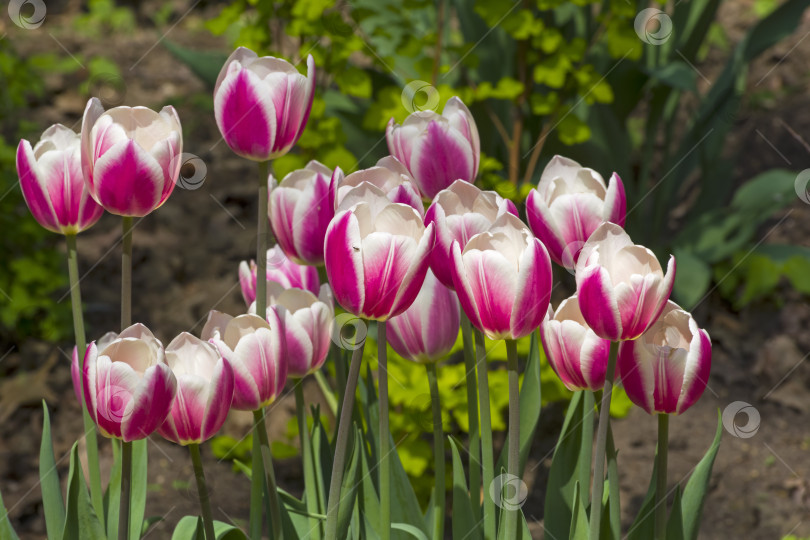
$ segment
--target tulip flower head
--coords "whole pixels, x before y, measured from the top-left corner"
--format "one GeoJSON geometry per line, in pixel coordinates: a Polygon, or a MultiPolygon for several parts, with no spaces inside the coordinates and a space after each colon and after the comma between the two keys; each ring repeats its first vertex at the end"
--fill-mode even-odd
{"type": "MultiPolygon", "coordinates": [[[[71,361],[71,376],[74,392],[81,406],[83,402],[82,397],[82,390],[83,380],[82,369],[79,362],[79,355],[77,346],[74,346],[71,361]]],[[[118,334],[114,332],[108,332],[96,341],[96,346],[98,350],[103,350],[113,341],[118,338],[118,334]]]]}
{"type": "Polygon", "coordinates": [[[642,335],[658,318],[664,308],[672,290],[675,274],[675,259],[671,256],[668,263],[666,275],[653,252],[642,246],[634,244],[622,227],[612,223],[604,223],[594,232],[581,251],[576,268],[577,296],[584,319],[598,336],[614,341],[635,339],[642,335]]]}
{"type": "Polygon", "coordinates": [[[323,265],[323,247],[326,228],[334,215],[334,184],[342,178],[342,171],[338,168],[333,172],[317,161],[310,161],[305,168],[291,172],[278,184],[271,176],[268,212],[271,226],[277,241],[287,256],[297,264],[308,265],[323,265]]]}
{"type": "Polygon", "coordinates": [[[315,66],[311,54],[307,59],[307,76],[300,74],[295,66],[284,60],[268,56],[260,57],[250,49],[239,47],[229,57],[220,71],[214,90],[214,109],[216,121],[224,140],[237,155],[256,161],[264,161],[285,155],[299,139],[306,125],[312,104],[315,86],[315,66]]]}
{"type": "Polygon", "coordinates": [[[369,319],[384,321],[405,311],[413,302],[422,286],[429,262],[428,258],[435,240],[433,224],[425,226],[419,213],[411,206],[391,202],[380,189],[364,181],[356,188],[347,192],[327,231],[325,245],[326,272],[336,300],[350,313],[369,319]]]}
{"type": "Polygon", "coordinates": [[[387,324],[387,336],[389,344],[401,356],[418,363],[435,362],[445,357],[457,340],[460,322],[460,313],[455,293],[440,283],[433,273],[428,269],[422,288],[413,303],[405,312],[390,319],[387,324]]]}
{"type": "Polygon", "coordinates": [[[81,137],[72,130],[60,124],[55,124],[47,129],[33,148],[28,140],[21,140],[17,149],[16,166],[24,199],[34,217],[40,225],[51,231],[63,234],[76,234],[88,228],[97,222],[103,213],[103,208],[92,199],[85,185],[81,167],[81,137]]]}
{"type": "Polygon", "coordinates": [[[386,130],[386,136],[389,152],[406,166],[424,196],[429,199],[433,199],[439,191],[445,189],[458,179],[473,183],[478,171],[480,156],[480,143],[478,131],[471,113],[458,97],[453,97],[447,101],[441,115],[433,111],[418,111],[411,114],[401,126],[391,119],[386,130]]]}
{"type": "Polygon", "coordinates": [[[455,287],[450,269],[452,265],[452,243],[458,242],[462,251],[472,237],[489,229],[498,218],[505,213],[510,213],[517,217],[518,212],[513,202],[505,199],[493,191],[483,191],[472,184],[458,179],[450,187],[439,192],[425,214],[425,224],[433,223],[436,228],[436,245],[431,254],[431,269],[442,284],[451,289],[455,287]]]}
{"type": "Polygon", "coordinates": [[[267,320],[252,313],[234,317],[215,311],[211,311],[202,333],[202,339],[210,341],[217,349],[220,355],[230,363],[234,376],[234,388],[232,408],[251,411],[261,409],[274,401],[283,389],[287,378],[287,364],[285,356],[285,346],[280,321],[273,311],[268,311],[267,320]]]}
{"type": "Polygon", "coordinates": [[[136,324],[126,329],[101,349],[96,342],[91,343],[85,354],[83,376],[84,398],[89,414],[98,427],[101,434],[107,437],[121,439],[126,442],[145,438],[155,431],[165,420],[171,409],[177,389],[177,381],[166,361],[163,346],[143,324],[136,324]]]}
{"type": "Polygon", "coordinates": [[[682,414],[698,400],[706,388],[711,366],[711,342],[707,332],[699,328],[691,315],[669,300],[657,322],[637,340],[623,342],[620,346],[617,366],[624,388],[631,401],[649,413],[682,414]]]}
{"type": "MultiPolygon", "coordinates": [[[[319,294],[320,282],[317,268],[298,264],[288,258],[283,250],[277,245],[267,251],[267,265],[266,270],[268,282],[277,282],[285,288],[298,288],[307,290],[315,294],[319,294]]],[[[256,298],[256,290],[257,268],[255,261],[251,260],[249,265],[247,261],[242,261],[239,266],[239,279],[243,297],[247,306],[254,302],[256,298]]]]}
{"type": "Polygon", "coordinates": [[[165,351],[166,361],[177,380],[177,394],[168,417],[159,429],[159,433],[166,439],[181,445],[198,444],[211,438],[219,431],[225,421],[232,402],[234,387],[234,375],[229,362],[221,357],[214,346],[195,337],[189,333],[183,332],[168,345],[165,351]]]}
{"type": "Polygon", "coordinates": [[[386,156],[378,161],[374,167],[354,172],[341,179],[336,185],[335,207],[340,206],[348,193],[364,183],[368,183],[379,189],[391,202],[409,205],[417,211],[420,216],[424,216],[424,207],[417,187],[408,171],[401,162],[391,156],[386,156]]]}
{"type": "Polygon", "coordinates": [[[488,230],[472,237],[463,249],[458,241],[454,241],[452,247],[452,276],[461,305],[473,325],[491,339],[516,339],[528,335],[540,325],[547,311],[550,297],[552,276],[549,256],[544,246],[519,219],[508,213],[503,213],[488,230]]]}
{"type": "Polygon", "coordinates": [[[110,213],[123,216],[142,217],[159,207],[167,200],[175,186],[182,162],[182,133],[179,119],[174,108],[170,106],[165,107],[158,113],[144,107],[116,107],[105,112],[99,99],[93,98],[88,101],[83,118],[81,137],[81,163],[86,186],[93,199],[110,213]]]}
{"type": "Polygon", "coordinates": [[[581,313],[576,294],[561,303],[555,312],[550,307],[541,327],[541,338],[549,363],[567,388],[572,391],[583,390],[597,391],[604,387],[610,348],[610,341],[598,337],[586,323],[581,313]]]}
{"type": "Polygon", "coordinates": [[[607,187],[601,175],[592,169],[582,167],[574,161],[556,154],[545,168],[536,189],[530,191],[526,202],[528,223],[535,234],[546,245],[553,261],[573,271],[581,249],[594,231],[604,222],[611,222],[624,227],[626,211],[626,201],[624,187],[620,177],[614,172],[607,187]]]}

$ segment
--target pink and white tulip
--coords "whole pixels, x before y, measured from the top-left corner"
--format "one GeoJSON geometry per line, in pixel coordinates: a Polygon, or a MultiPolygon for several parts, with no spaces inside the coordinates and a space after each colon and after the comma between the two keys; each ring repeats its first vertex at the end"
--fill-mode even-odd
{"type": "Polygon", "coordinates": [[[440,360],[448,354],[457,340],[460,322],[460,313],[455,293],[440,283],[433,273],[428,270],[422,287],[412,305],[403,313],[387,321],[387,333],[388,343],[400,356],[419,363],[426,363],[440,360]]]}
{"type": "Polygon", "coordinates": [[[220,71],[214,90],[214,109],[216,121],[224,140],[237,155],[256,161],[264,161],[285,155],[299,139],[306,125],[313,101],[315,86],[315,65],[311,54],[307,59],[307,76],[300,74],[296,67],[285,60],[269,56],[259,57],[250,49],[239,47],[229,57],[220,71]]]}
{"type": "MultiPolygon", "coordinates": [[[[296,288],[285,289],[277,283],[268,283],[267,300],[267,311],[274,310],[282,325],[287,354],[288,377],[302,378],[320,369],[327,357],[331,343],[334,312],[331,290],[328,284],[323,284],[318,298],[309,291],[296,288]]],[[[255,301],[249,308],[250,313],[256,313],[255,301]]]]}
{"type": "Polygon", "coordinates": [[[195,337],[183,331],[165,349],[166,361],[177,380],[177,393],[169,415],[159,429],[159,433],[166,439],[181,445],[198,444],[211,438],[216,434],[225,422],[232,402],[234,389],[234,375],[229,362],[221,357],[214,346],[195,337]]]}
{"type": "Polygon", "coordinates": [[[271,177],[268,213],[271,227],[278,243],[291,260],[300,265],[322,265],[324,260],[324,241],[326,229],[334,215],[334,186],[343,176],[339,168],[333,172],[317,161],[310,161],[305,168],[291,172],[278,184],[271,177]]]}
{"type": "Polygon", "coordinates": [[[452,249],[453,256],[451,269],[456,291],[462,307],[473,325],[491,339],[517,339],[528,335],[541,324],[549,305],[552,276],[550,258],[544,246],[519,219],[508,213],[503,213],[487,231],[472,237],[463,249],[458,241],[453,242],[452,249]]]}
{"type": "Polygon", "coordinates": [[[335,208],[339,206],[350,191],[364,183],[369,183],[382,191],[391,202],[405,204],[414,208],[420,216],[424,216],[424,207],[417,187],[408,171],[401,162],[391,156],[386,156],[378,161],[374,167],[358,171],[348,175],[338,181],[336,185],[335,208]]]}
{"type": "MultiPolygon", "coordinates": [[[[82,367],[80,366],[78,350],[77,346],[74,346],[71,361],[71,376],[74,392],[81,406],[83,402],[82,397],[82,388],[83,382],[82,367]]],[[[98,350],[103,350],[111,343],[118,338],[118,334],[114,332],[109,332],[105,334],[95,342],[98,350]]]]}
{"type": "Polygon", "coordinates": [[[340,207],[327,230],[325,245],[326,272],[336,300],[349,312],[368,319],[384,321],[405,311],[414,301],[423,283],[429,262],[429,255],[435,240],[434,225],[425,226],[419,213],[408,205],[390,202],[381,190],[369,183],[364,183],[345,195],[343,203],[347,208],[340,207]]]}
{"type": "Polygon", "coordinates": [[[85,183],[90,194],[97,203],[110,213],[123,216],[140,217],[145,216],[163,204],[174,189],[182,163],[182,132],[178,115],[172,106],[165,107],[158,113],[144,107],[116,107],[105,112],[101,103],[97,98],[90,98],[84,113],[81,136],[81,163],[85,183]]]}
{"type": "Polygon", "coordinates": [[[478,169],[480,157],[480,139],[475,122],[469,110],[458,97],[453,97],[447,101],[441,115],[433,111],[417,111],[410,115],[401,126],[391,119],[386,130],[386,136],[389,152],[406,166],[415,180],[421,192],[426,198],[431,199],[440,191],[446,188],[459,179],[469,182],[474,182],[478,169]]]}
{"type": "Polygon", "coordinates": [[[267,312],[267,320],[254,314],[246,314],[234,317],[215,311],[211,311],[202,333],[202,339],[210,341],[217,349],[222,357],[230,363],[234,376],[234,388],[232,408],[239,410],[257,411],[275,401],[283,389],[287,378],[287,365],[284,339],[280,321],[272,310],[267,312]]]}
{"type": "Polygon", "coordinates": [[[611,223],[604,223],[594,232],[581,251],[576,268],[577,295],[584,319],[598,336],[613,341],[637,339],[658,319],[672,291],[676,267],[674,257],[670,256],[666,274],[652,251],[640,245],[635,245],[621,226],[611,223]]]}
{"type": "Polygon", "coordinates": [[[153,433],[165,420],[171,409],[177,389],[177,381],[166,361],[163,346],[143,324],[136,324],[127,328],[103,348],[99,348],[96,342],[91,343],[85,354],[83,374],[84,399],[90,416],[98,427],[101,434],[110,438],[117,438],[127,442],[142,439],[153,433]]]}
{"type": "Polygon", "coordinates": [[[711,341],[707,332],[699,328],[691,315],[669,300],[657,322],[638,339],[621,343],[617,363],[618,370],[625,390],[631,401],[649,413],[682,414],[698,400],[706,388],[711,366],[711,341]]]}
{"type": "Polygon", "coordinates": [[[546,246],[552,259],[558,264],[570,269],[574,268],[581,249],[594,231],[604,222],[611,222],[624,227],[626,211],[626,202],[624,186],[619,176],[614,172],[607,187],[601,175],[592,169],[583,167],[571,159],[556,155],[545,168],[536,189],[530,190],[526,203],[527,219],[532,231],[546,246]]]}
{"type": "Polygon", "coordinates": [[[76,234],[88,228],[97,222],[103,213],[103,208],[92,199],[85,185],[81,167],[81,137],[72,130],[60,124],[55,124],[45,131],[36,145],[32,148],[30,142],[24,139],[18,145],[16,157],[16,166],[24,199],[34,217],[40,225],[51,231],[63,234],[76,234]]]}
{"type": "MultiPolygon", "coordinates": [[[[318,294],[320,289],[320,282],[317,267],[301,265],[289,259],[281,248],[277,245],[267,251],[267,268],[266,273],[268,282],[277,282],[285,288],[298,288],[310,291],[314,294],[318,294]]],[[[249,265],[247,261],[242,261],[239,266],[239,279],[243,297],[247,306],[254,302],[256,298],[256,290],[257,268],[255,261],[251,260],[249,265]]]]}
{"type": "Polygon", "coordinates": [[[518,212],[513,202],[492,191],[483,191],[472,184],[458,179],[448,188],[440,191],[427,211],[425,217],[425,224],[433,223],[436,229],[436,245],[431,254],[431,269],[442,284],[451,289],[455,287],[450,269],[452,265],[452,243],[458,242],[462,251],[472,237],[489,229],[500,216],[506,213],[510,213],[517,217],[518,212]]]}
{"type": "Polygon", "coordinates": [[[541,327],[541,338],[549,363],[567,388],[572,391],[583,390],[597,391],[604,387],[610,350],[610,341],[598,337],[586,323],[581,313],[576,294],[561,303],[555,312],[550,307],[541,327]]]}

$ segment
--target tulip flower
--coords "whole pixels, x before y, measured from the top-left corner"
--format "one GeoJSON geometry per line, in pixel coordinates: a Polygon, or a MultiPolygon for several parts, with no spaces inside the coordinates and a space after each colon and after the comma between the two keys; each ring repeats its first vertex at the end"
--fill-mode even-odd
{"type": "Polygon", "coordinates": [[[214,90],[214,109],[216,121],[224,140],[237,155],[256,161],[264,161],[285,155],[301,136],[306,125],[312,104],[315,86],[315,66],[311,54],[307,59],[307,77],[300,74],[295,66],[284,60],[268,56],[260,57],[250,49],[239,47],[229,57],[220,71],[214,90]]]}
{"type": "MultiPolygon", "coordinates": [[[[320,282],[317,268],[298,264],[289,259],[279,246],[275,246],[267,251],[267,282],[277,282],[285,288],[298,288],[310,291],[314,294],[319,294],[320,282]]],[[[250,263],[242,261],[239,266],[239,279],[243,297],[248,306],[256,300],[256,290],[257,268],[256,262],[251,259],[250,263]]]]}
{"type": "MultiPolygon", "coordinates": [[[[83,384],[82,369],[79,362],[78,347],[74,345],[71,361],[71,377],[75,395],[81,406],[82,403],[82,386],[83,384]]],[[[109,332],[105,334],[95,342],[98,350],[103,350],[111,343],[118,338],[118,334],[114,332],[109,332]]]]}
{"type": "Polygon", "coordinates": [[[549,363],[567,388],[572,391],[583,390],[598,391],[604,386],[611,342],[598,337],[585,322],[579,307],[576,294],[561,303],[555,313],[550,307],[541,327],[541,338],[549,363]]]}
{"type": "Polygon", "coordinates": [[[616,173],[612,174],[608,187],[600,174],[589,168],[584,168],[572,160],[558,155],[553,157],[542,173],[537,188],[530,191],[526,203],[528,223],[535,234],[546,246],[552,259],[558,264],[570,269],[575,267],[580,251],[593,232],[604,222],[611,222],[624,227],[626,210],[626,201],[623,183],[616,173]]]}
{"type": "Polygon", "coordinates": [[[327,230],[325,244],[326,271],[336,299],[349,312],[368,319],[384,321],[405,311],[413,302],[421,287],[428,268],[428,257],[435,240],[433,224],[425,226],[419,213],[408,205],[389,202],[383,191],[369,183],[365,183],[345,194],[344,200],[327,230]]]}
{"type": "Polygon", "coordinates": [[[389,332],[387,336],[390,345],[400,356],[419,363],[428,363],[442,359],[451,350],[457,339],[460,322],[460,313],[455,293],[440,283],[433,273],[428,270],[422,287],[412,305],[403,313],[390,319],[387,325],[389,332]]]}
{"type": "Polygon", "coordinates": [[[451,289],[455,287],[450,269],[452,265],[452,245],[454,241],[458,242],[462,250],[473,236],[486,231],[503,213],[510,213],[517,217],[518,212],[513,202],[505,199],[493,191],[484,191],[465,181],[457,180],[450,187],[438,193],[425,215],[425,224],[433,223],[436,229],[436,245],[431,254],[431,269],[442,284],[451,289]]]}
{"type": "Polygon", "coordinates": [[[422,194],[429,199],[434,198],[438,192],[446,188],[459,179],[469,182],[474,182],[478,169],[480,157],[480,145],[479,136],[475,122],[469,110],[458,97],[453,97],[447,101],[441,115],[433,111],[417,111],[410,115],[401,126],[391,119],[386,130],[386,136],[389,152],[406,166],[415,180],[422,194]]]}
{"type": "Polygon", "coordinates": [[[637,339],[658,319],[672,291],[675,274],[675,259],[671,255],[665,275],[653,252],[641,245],[635,245],[621,226],[611,223],[604,223],[596,230],[583,247],[576,266],[577,295],[584,319],[598,336],[613,341],[637,339]]]}
{"type": "Polygon", "coordinates": [[[335,170],[333,179],[332,171],[317,161],[310,161],[305,168],[290,172],[278,185],[271,176],[269,200],[269,214],[270,224],[277,241],[288,257],[297,264],[306,265],[321,265],[324,261],[324,240],[326,228],[334,215],[334,183],[342,180],[343,174],[339,167],[335,170]]]}
{"type": "Polygon", "coordinates": [[[335,205],[336,209],[341,204],[348,193],[363,183],[368,183],[380,189],[391,202],[405,204],[414,208],[420,216],[424,216],[424,207],[417,187],[407,169],[395,158],[390,155],[379,160],[375,166],[368,169],[361,170],[348,175],[337,183],[336,190],[335,205]]]}
{"type": "Polygon", "coordinates": [[[685,311],[672,301],[668,301],[658,320],[637,340],[623,342],[620,347],[617,366],[624,388],[631,401],[649,413],[682,414],[697,401],[706,388],[711,366],[711,341],[707,332],[698,327],[691,314],[685,311]]]}
{"type": "Polygon", "coordinates": [[[17,145],[16,166],[24,199],[34,217],[40,225],[51,231],[67,235],[76,234],[90,227],[98,221],[103,213],[103,209],[90,196],[85,186],[81,165],[81,137],[72,130],[60,124],[55,124],[47,129],[42,135],[38,143],[32,148],[30,142],[24,139],[17,145]]]}
{"type": "Polygon", "coordinates": [[[451,273],[461,305],[473,325],[491,339],[518,339],[529,334],[539,326],[545,315],[549,304],[552,278],[549,255],[543,245],[519,219],[507,212],[501,215],[487,231],[472,237],[463,249],[458,241],[453,241],[451,273]]]}
{"type": "Polygon", "coordinates": [[[104,209],[113,214],[129,217],[143,217],[159,207],[166,201],[174,188],[180,171],[182,150],[182,133],[179,119],[174,108],[170,106],[165,107],[158,113],[144,107],[116,107],[105,112],[101,103],[97,98],[91,98],[86,107],[83,118],[81,136],[81,161],[85,184],[90,194],[104,209]]]}
{"type": "Polygon", "coordinates": [[[202,339],[210,341],[217,349],[220,355],[230,363],[234,376],[234,390],[232,408],[239,410],[257,411],[273,402],[283,389],[287,378],[287,364],[285,356],[285,345],[280,321],[273,311],[268,311],[266,320],[254,314],[246,314],[234,317],[212,310],[202,333],[202,339]]]}
{"type": "Polygon", "coordinates": [[[136,324],[127,328],[103,348],[99,348],[96,342],[91,343],[86,352],[84,360],[83,379],[84,398],[89,413],[102,435],[128,442],[145,438],[155,431],[165,420],[171,409],[177,389],[177,381],[166,361],[163,346],[143,324],[136,324]]]}
{"type": "Polygon", "coordinates": [[[178,391],[170,413],[158,431],[166,439],[181,445],[198,444],[213,437],[223,425],[231,405],[234,386],[234,375],[229,362],[221,357],[214,346],[197,338],[186,332],[179,334],[165,349],[166,361],[177,379],[178,391]]]}

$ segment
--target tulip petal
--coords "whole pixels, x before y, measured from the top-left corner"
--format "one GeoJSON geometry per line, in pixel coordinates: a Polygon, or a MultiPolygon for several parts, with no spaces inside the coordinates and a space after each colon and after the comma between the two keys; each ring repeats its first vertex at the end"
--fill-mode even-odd
{"type": "Polygon", "coordinates": [[[60,228],[48,191],[46,179],[40,176],[37,162],[30,144],[27,140],[21,140],[17,148],[16,161],[16,166],[24,199],[34,217],[41,226],[53,232],[60,232],[60,228]]]}
{"type": "Polygon", "coordinates": [[[236,154],[249,159],[266,160],[271,154],[275,144],[277,125],[277,111],[273,103],[273,97],[267,92],[262,80],[255,74],[238,63],[228,64],[228,72],[221,82],[214,97],[214,107],[217,124],[226,142],[236,154]]]}
{"type": "Polygon", "coordinates": [[[520,256],[516,293],[511,311],[510,326],[513,340],[530,334],[539,326],[548,310],[552,285],[552,272],[550,259],[548,253],[542,243],[537,238],[528,238],[528,245],[520,256]]]}
{"type": "Polygon", "coordinates": [[[604,203],[603,214],[603,220],[615,223],[623,227],[625,225],[626,213],[626,198],[624,185],[619,175],[614,172],[610,178],[604,203]]]}
{"type": "Polygon", "coordinates": [[[683,376],[683,383],[677,404],[676,413],[681,414],[697,402],[707,386],[711,365],[711,343],[708,333],[704,330],[698,330],[694,321],[690,321],[695,332],[691,341],[683,376]]]}
{"type": "Polygon", "coordinates": [[[94,176],[97,181],[96,196],[100,204],[112,214],[141,217],[151,212],[160,201],[164,179],[163,172],[154,158],[133,141],[131,140],[111,148],[99,158],[95,165],[94,176]]]}
{"type": "Polygon", "coordinates": [[[144,438],[154,432],[165,420],[171,409],[177,389],[177,382],[169,367],[165,363],[160,363],[147,369],[136,387],[132,400],[133,405],[124,418],[121,428],[122,439],[127,442],[144,438]]]}
{"type": "Polygon", "coordinates": [[[613,292],[613,286],[609,274],[605,268],[597,265],[585,268],[577,271],[578,290],[577,294],[581,312],[585,320],[598,336],[613,341],[620,339],[622,332],[622,323],[616,298],[613,292]]]}
{"type": "Polygon", "coordinates": [[[645,362],[641,357],[637,341],[623,341],[620,345],[617,363],[618,371],[625,391],[632,402],[650,414],[655,413],[653,393],[656,382],[653,363],[645,362]]]}
{"type": "Polygon", "coordinates": [[[458,179],[470,181],[474,180],[474,157],[469,141],[447,124],[434,120],[429,123],[425,132],[414,144],[409,164],[415,180],[423,194],[427,197],[432,199],[441,190],[447,187],[454,181],[458,179]]]}
{"type": "Polygon", "coordinates": [[[528,224],[535,235],[544,243],[548,250],[549,254],[556,264],[563,265],[562,257],[565,249],[565,243],[560,232],[557,228],[553,217],[550,210],[545,203],[537,190],[531,190],[528,195],[526,202],[526,212],[528,224]]]}
{"type": "Polygon", "coordinates": [[[515,271],[515,267],[499,252],[492,250],[481,251],[474,248],[462,255],[470,287],[469,293],[472,301],[475,305],[480,317],[481,325],[480,329],[491,339],[501,339],[510,334],[510,323],[514,299],[518,291],[518,277],[515,271]]]}
{"type": "Polygon", "coordinates": [[[360,313],[365,303],[365,279],[363,255],[361,251],[362,244],[358,220],[351,211],[344,211],[333,219],[327,230],[324,249],[326,271],[336,300],[348,311],[356,314],[360,313]]]}

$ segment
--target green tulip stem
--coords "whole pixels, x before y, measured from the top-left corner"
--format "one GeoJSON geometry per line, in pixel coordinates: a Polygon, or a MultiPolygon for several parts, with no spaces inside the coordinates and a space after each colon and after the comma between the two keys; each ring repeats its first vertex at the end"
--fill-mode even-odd
{"type": "Polygon", "coordinates": [[[433,540],[444,540],[445,505],[446,496],[445,491],[445,455],[441,408],[437,376],[437,367],[435,363],[426,363],[427,378],[430,391],[433,420],[434,460],[434,471],[435,483],[433,515],[433,540]]]}
{"type": "MultiPolygon", "coordinates": [[[[265,409],[253,410],[254,422],[254,436],[259,438],[261,459],[262,465],[258,472],[263,475],[263,479],[266,484],[267,492],[269,499],[269,510],[270,528],[272,532],[272,539],[277,540],[282,540],[283,536],[281,517],[280,501],[278,495],[278,490],[275,477],[265,419],[265,409]]],[[[257,472],[254,468],[253,472],[254,476],[257,472]]]]}
{"type": "MultiPolygon", "coordinates": [[[[306,503],[307,511],[311,515],[321,512],[318,505],[318,483],[316,477],[311,447],[310,434],[306,419],[306,408],[303,390],[303,380],[296,380],[294,386],[295,399],[303,465],[306,503]]],[[[314,540],[320,540],[322,532],[320,521],[313,517],[309,517],[309,530],[308,537],[314,540]]]]}
{"type": "Polygon", "coordinates": [[[121,489],[119,525],[119,540],[128,540],[130,528],[130,494],[132,463],[132,442],[122,441],[122,466],[121,489]]]}
{"type": "Polygon", "coordinates": [[[269,161],[259,162],[258,207],[257,236],[257,254],[256,258],[257,270],[256,285],[255,289],[256,293],[256,313],[264,319],[266,316],[266,309],[267,271],[268,227],[269,226],[268,209],[268,179],[269,161]]]}
{"type": "MultiPolygon", "coordinates": [[[[509,400],[507,472],[510,479],[519,478],[520,442],[519,389],[517,349],[517,341],[508,338],[505,342],[507,354],[508,388],[509,400]]],[[[504,509],[505,515],[504,525],[506,533],[503,538],[518,538],[517,524],[518,510],[514,505],[510,505],[504,509]]]]}
{"type": "MultiPolygon", "coordinates": [[[[485,343],[485,338],[480,330],[475,329],[475,333],[479,398],[481,433],[481,449],[484,490],[488,490],[494,480],[494,464],[488,376],[485,343]]],[[[484,503],[483,508],[484,532],[485,540],[496,540],[496,519],[495,500],[486,493],[483,499],[484,503]]]]}
{"type": "Polygon", "coordinates": [[[602,513],[602,502],[604,490],[605,466],[605,459],[608,428],[610,420],[610,407],[619,342],[612,342],[609,356],[604,387],[602,393],[599,415],[599,422],[594,457],[594,473],[592,485],[592,495],[590,507],[590,538],[599,538],[602,513]]]}
{"type": "Polygon", "coordinates": [[[188,447],[191,455],[201,508],[206,540],[216,540],[213,523],[213,516],[210,503],[208,490],[206,485],[199,444],[190,444],[188,447]]]}
{"type": "Polygon", "coordinates": [[[661,412],[658,416],[658,436],[657,459],[657,475],[655,517],[655,540],[666,540],[667,513],[666,497],[667,481],[668,441],[668,433],[669,415],[661,412]]]}
{"type": "Polygon", "coordinates": [[[390,464],[390,444],[388,382],[386,324],[383,320],[377,323],[378,367],[379,403],[379,461],[380,511],[380,532],[381,540],[389,540],[391,527],[390,464]]]}
{"type": "Polygon", "coordinates": [[[471,324],[463,309],[460,309],[461,317],[461,328],[466,377],[469,435],[468,449],[470,458],[469,477],[470,486],[469,491],[471,495],[474,522],[481,522],[481,479],[480,456],[480,431],[478,415],[478,395],[476,369],[471,324]]]}

